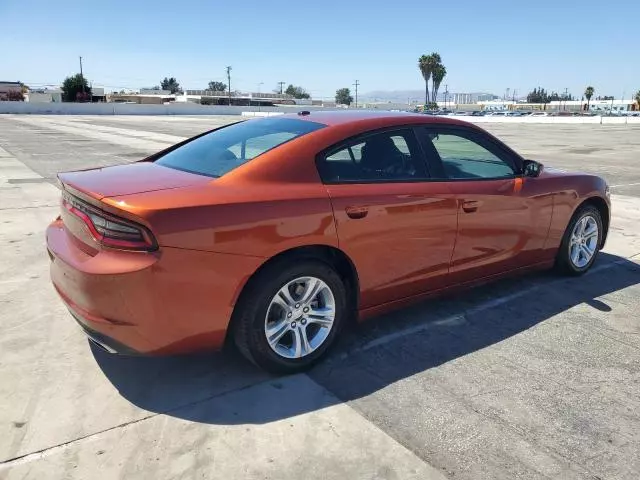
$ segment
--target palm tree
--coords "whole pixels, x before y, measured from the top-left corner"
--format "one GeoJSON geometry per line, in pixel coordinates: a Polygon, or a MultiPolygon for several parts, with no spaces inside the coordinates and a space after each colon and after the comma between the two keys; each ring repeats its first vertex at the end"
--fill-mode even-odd
{"type": "Polygon", "coordinates": [[[429,104],[429,94],[428,83],[436,67],[441,64],[441,58],[438,52],[433,52],[429,55],[423,55],[419,58],[418,65],[423,77],[425,80],[425,105],[429,104]]]}
{"type": "Polygon", "coordinates": [[[429,102],[429,81],[432,74],[431,69],[432,65],[430,57],[431,56],[423,55],[418,59],[418,67],[425,81],[425,108],[429,102]]]}
{"type": "Polygon", "coordinates": [[[439,88],[441,84],[447,73],[446,68],[440,61],[435,67],[432,72],[432,99],[433,103],[437,103],[437,97],[439,88]]]}
{"type": "Polygon", "coordinates": [[[585,90],[584,95],[587,99],[587,111],[589,111],[590,105],[590,100],[592,97],[595,91],[595,90],[592,86],[588,86],[585,90]]]}

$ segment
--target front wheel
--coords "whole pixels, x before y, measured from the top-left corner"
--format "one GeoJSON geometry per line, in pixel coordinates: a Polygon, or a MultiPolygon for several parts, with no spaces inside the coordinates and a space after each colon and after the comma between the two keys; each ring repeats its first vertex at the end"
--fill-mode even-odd
{"type": "Polygon", "coordinates": [[[582,275],[592,266],[598,254],[602,239],[603,230],[600,212],[593,206],[587,205],[579,208],[572,218],[565,232],[556,261],[558,269],[567,274],[572,275],[582,275]]]}
{"type": "Polygon", "coordinates": [[[347,303],[344,284],[339,276],[329,265],[317,260],[305,260],[286,264],[275,264],[260,272],[250,285],[246,294],[242,296],[234,322],[234,336],[236,345],[244,356],[261,368],[274,373],[295,373],[308,368],[323,356],[334,341],[347,315],[347,303]]]}

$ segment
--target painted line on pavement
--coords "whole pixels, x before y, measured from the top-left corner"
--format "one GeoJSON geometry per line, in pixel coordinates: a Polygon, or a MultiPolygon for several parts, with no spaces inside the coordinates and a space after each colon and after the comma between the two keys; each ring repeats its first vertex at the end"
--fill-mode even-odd
{"type": "MultiPolygon", "coordinates": [[[[361,353],[369,350],[389,343],[406,336],[418,333],[440,326],[458,326],[463,324],[467,321],[466,316],[479,313],[502,305],[528,294],[532,291],[541,287],[546,287],[567,280],[567,276],[563,278],[559,278],[548,283],[532,285],[530,287],[511,294],[496,298],[483,302],[476,306],[465,310],[464,312],[426,323],[422,325],[414,326],[401,330],[390,333],[367,343],[362,346],[340,356],[340,360],[356,353],[361,353]]],[[[632,258],[640,256],[639,253],[628,258],[618,260],[605,264],[596,266],[584,275],[590,275],[616,267],[627,262],[632,258]]]]}

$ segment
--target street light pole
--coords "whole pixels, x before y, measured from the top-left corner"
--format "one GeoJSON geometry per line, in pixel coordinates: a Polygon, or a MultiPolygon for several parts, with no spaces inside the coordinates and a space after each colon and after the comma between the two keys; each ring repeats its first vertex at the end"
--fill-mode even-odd
{"type": "Polygon", "coordinates": [[[230,72],[232,68],[231,66],[227,66],[226,69],[226,71],[228,79],[228,105],[231,106],[231,87],[230,72]]]}
{"type": "Polygon", "coordinates": [[[79,58],[80,66],[80,70],[81,82],[83,97],[85,93],[85,91],[84,80],[82,62],[82,56],[80,56],[79,58]]]}
{"type": "Polygon", "coordinates": [[[263,83],[265,82],[259,82],[258,85],[258,111],[261,111],[261,98],[260,100],[261,92],[260,94],[261,89],[261,85],[265,84],[263,83]]]}
{"type": "Polygon", "coordinates": [[[355,80],[354,87],[355,85],[355,108],[358,108],[358,92],[359,80],[355,80]]]}

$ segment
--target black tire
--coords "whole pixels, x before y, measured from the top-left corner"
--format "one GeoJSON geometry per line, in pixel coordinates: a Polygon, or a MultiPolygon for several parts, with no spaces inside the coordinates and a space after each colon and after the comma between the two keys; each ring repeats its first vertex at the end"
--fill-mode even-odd
{"type": "Polygon", "coordinates": [[[332,345],[347,319],[349,310],[345,286],[341,278],[329,264],[318,259],[298,259],[275,263],[262,270],[251,280],[236,306],[232,323],[234,340],[239,350],[246,358],[259,367],[272,373],[283,374],[291,374],[306,370],[323,357],[332,345]],[[335,314],[333,326],[324,342],[315,350],[304,357],[292,359],[281,356],[270,347],[264,331],[266,314],[272,299],[281,288],[291,281],[303,276],[313,276],[325,282],[333,295],[335,303],[335,314]]]}
{"type": "Polygon", "coordinates": [[[560,247],[556,257],[556,270],[566,275],[575,276],[583,275],[591,268],[597,257],[602,243],[603,229],[603,222],[599,210],[591,205],[583,205],[578,208],[571,219],[564,234],[560,247]],[[577,223],[586,216],[590,216],[594,218],[598,227],[598,233],[597,244],[595,252],[587,264],[579,268],[572,262],[570,254],[570,241],[572,233],[577,223]]]}

